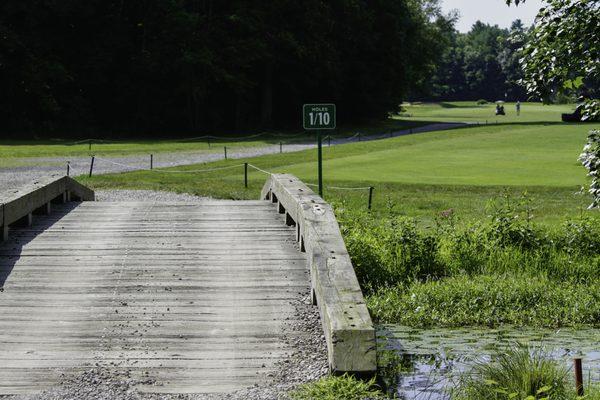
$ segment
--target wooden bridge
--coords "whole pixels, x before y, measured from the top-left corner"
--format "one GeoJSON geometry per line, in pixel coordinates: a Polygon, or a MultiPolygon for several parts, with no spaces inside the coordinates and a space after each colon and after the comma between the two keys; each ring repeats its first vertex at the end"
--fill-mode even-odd
{"type": "Polygon", "coordinates": [[[0,195],[0,287],[0,395],[38,392],[93,366],[140,378],[142,391],[182,393],[228,392],[268,381],[268,374],[292,353],[289,337],[306,334],[285,330],[285,323],[295,316],[291,300],[309,289],[319,309],[332,372],[374,373],[376,367],[374,330],[331,207],[292,175],[272,175],[265,184],[260,201],[209,200],[198,204],[142,202],[94,203],[94,193],[67,176],[38,182],[18,191],[0,195]]]}

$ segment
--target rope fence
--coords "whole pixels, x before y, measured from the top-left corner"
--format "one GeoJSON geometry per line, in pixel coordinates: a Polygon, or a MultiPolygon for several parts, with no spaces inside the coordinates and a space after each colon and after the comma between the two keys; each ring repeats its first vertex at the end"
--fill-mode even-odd
{"type": "Polygon", "coordinates": [[[166,169],[159,169],[139,167],[125,164],[114,161],[108,159],[95,156],[92,156],[92,159],[99,160],[115,165],[134,170],[145,171],[149,171],[159,173],[196,173],[211,172],[236,168],[243,166],[245,164],[237,164],[229,166],[211,168],[207,169],[180,170],[166,169]]]}
{"type": "MultiPolygon", "coordinates": [[[[192,174],[207,173],[235,169],[242,167],[244,168],[244,186],[248,189],[248,173],[249,168],[261,173],[268,175],[272,175],[274,173],[247,162],[227,166],[201,169],[182,170],[168,169],[154,169],[152,163],[154,157],[150,157],[151,163],[149,168],[141,167],[122,163],[101,157],[91,156],[89,172],[89,177],[93,177],[94,166],[97,166],[97,160],[134,171],[144,171],[157,173],[178,174],[192,174]]],[[[372,186],[356,187],[324,186],[328,189],[347,191],[369,191],[368,202],[368,209],[371,210],[374,187],[372,186]]],[[[66,176],[77,175],[83,175],[83,173],[79,173],[74,169],[68,160],[66,167],[66,176]]],[[[310,187],[319,187],[316,184],[306,183],[310,187]]]]}
{"type": "MultiPolygon", "coordinates": [[[[267,175],[272,175],[273,173],[249,163],[241,163],[227,166],[201,169],[191,169],[179,170],[163,166],[159,168],[155,168],[154,154],[149,154],[148,167],[136,166],[106,158],[92,155],[88,174],[91,178],[98,161],[114,165],[129,171],[146,171],[164,174],[198,174],[235,169],[243,167],[244,171],[244,186],[248,188],[248,170],[251,169],[267,175]]],[[[306,132],[286,134],[267,132],[263,132],[253,135],[241,137],[223,137],[211,135],[207,135],[170,141],[180,143],[203,141],[207,141],[208,147],[212,147],[210,141],[221,141],[227,143],[231,141],[245,142],[268,136],[272,138],[293,139],[301,136],[310,137],[306,132]]],[[[333,141],[336,144],[341,144],[382,139],[392,137],[403,132],[390,131],[380,135],[369,135],[359,132],[347,137],[340,137],[329,134],[323,138],[330,147],[333,141]]],[[[324,188],[332,190],[349,191],[368,191],[368,209],[371,210],[374,186],[353,187],[331,186],[324,185],[324,188]]],[[[113,140],[91,138],[67,143],[69,145],[88,144],[91,152],[93,143],[100,144],[116,144],[124,142],[113,140]]],[[[66,172],[68,176],[86,174],[74,169],[71,163],[67,161],[66,172]]],[[[278,142],[279,153],[283,153],[284,145],[289,144],[282,140],[278,142]]],[[[223,146],[223,159],[227,161],[229,146],[223,146]]],[[[318,188],[317,184],[306,184],[308,186],[318,188]]]]}
{"type": "MultiPolygon", "coordinates": [[[[206,135],[194,137],[171,140],[168,142],[182,143],[204,141],[219,141],[224,143],[237,142],[242,142],[251,141],[262,137],[283,138],[289,138],[287,139],[297,138],[303,136],[307,136],[306,132],[292,133],[291,134],[267,132],[261,132],[261,133],[245,136],[224,136],[206,135]]],[[[92,144],[120,144],[124,141],[106,139],[90,138],[88,139],[79,140],[71,142],[63,143],[61,144],[68,146],[83,144],[89,144],[90,148],[92,144]]]]}
{"type": "MultiPolygon", "coordinates": [[[[209,148],[211,148],[211,142],[231,143],[232,142],[247,142],[264,137],[270,138],[293,139],[303,137],[311,137],[305,131],[296,133],[286,133],[264,132],[246,136],[225,136],[205,135],[194,137],[171,140],[168,142],[180,143],[197,142],[206,141],[209,148]]],[[[325,136],[322,140],[327,140],[329,147],[334,140],[340,143],[368,140],[376,140],[393,137],[396,134],[401,134],[405,130],[399,131],[389,130],[389,133],[385,133],[378,135],[371,135],[357,132],[348,137],[342,137],[330,135],[325,136]]],[[[89,138],[70,142],[62,143],[62,145],[68,146],[88,144],[90,152],[93,144],[122,144],[124,141],[117,140],[93,138],[89,138]]],[[[292,144],[280,141],[280,147],[286,144],[292,144]]],[[[410,129],[404,129],[407,131],[410,129]]]]}

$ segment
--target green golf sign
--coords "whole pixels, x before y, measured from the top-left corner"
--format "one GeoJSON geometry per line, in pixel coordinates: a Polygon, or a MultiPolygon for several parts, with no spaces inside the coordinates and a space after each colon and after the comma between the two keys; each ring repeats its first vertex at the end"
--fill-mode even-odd
{"type": "Polygon", "coordinates": [[[332,130],[336,129],[336,108],[335,104],[303,104],[303,126],[305,130],[316,132],[317,140],[318,176],[318,188],[319,196],[323,197],[323,184],[322,137],[321,130],[332,130]]]}
{"type": "Polygon", "coordinates": [[[305,130],[317,130],[336,129],[336,108],[335,104],[305,104],[303,107],[303,126],[305,130]]]}

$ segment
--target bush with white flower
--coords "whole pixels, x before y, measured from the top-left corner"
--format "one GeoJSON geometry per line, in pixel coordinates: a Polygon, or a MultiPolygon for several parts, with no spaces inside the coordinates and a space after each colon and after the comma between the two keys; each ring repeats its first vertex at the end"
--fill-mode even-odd
{"type": "Polygon", "coordinates": [[[583,151],[580,156],[579,159],[585,167],[589,171],[588,175],[592,178],[589,191],[593,198],[593,202],[589,208],[600,208],[600,131],[595,130],[590,132],[587,143],[584,147],[583,151]]]}

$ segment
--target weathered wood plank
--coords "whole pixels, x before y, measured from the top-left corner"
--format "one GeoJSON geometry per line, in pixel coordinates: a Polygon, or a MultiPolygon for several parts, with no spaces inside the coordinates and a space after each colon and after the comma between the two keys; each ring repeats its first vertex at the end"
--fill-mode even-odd
{"type": "Polygon", "coordinates": [[[207,204],[104,203],[88,202],[75,206],[55,205],[52,216],[39,216],[31,227],[16,229],[8,241],[0,245],[0,280],[4,287],[0,300],[0,394],[29,393],[41,390],[60,380],[62,373],[74,374],[97,363],[115,370],[131,370],[134,377],[147,371],[159,383],[141,389],[156,392],[228,392],[264,381],[277,362],[291,352],[289,337],[305,337],[305,332],[284,331],[284,326],[295,321],[293,301],[309,287],[306,258],[298,249],[292,229],[281,225],[279,215],[268,202],[211,201],[207,204]]]}
{"type": "Polygon", "coordinates": [[[340,232],[339,227],[331,206],[293,175],[285,174],[275,174],[270,176],[261,193],[262,198],[277,204],[278,211],[285,216],[285,222],[296,226],[297,238],[307,253],[311,272],[311,284],[314,296],[318,305],[327,342],[330,368],[335,372],[372,373],[376,371],[376,355],[375,332],[357,279],[340,232]]]}
{"type": "Polygon", "coordinates": [[[70,197],[75,197],[81,200],[94,200],[95,196],[93,191],[77,182],[69,177],[63,176],[61,177],[49,177],[33,182],[18,189],[2,192],[0,195],[0,241],[4,241],[8,239],[8,234],[9,226],[14,223],[25,217],[28,218],[28,225],[31,225],[31,216],[33,212],[43,207],[46,213],[50,212],[50,204],[53,200],[62,196],[63,199],[70,197]]]}

